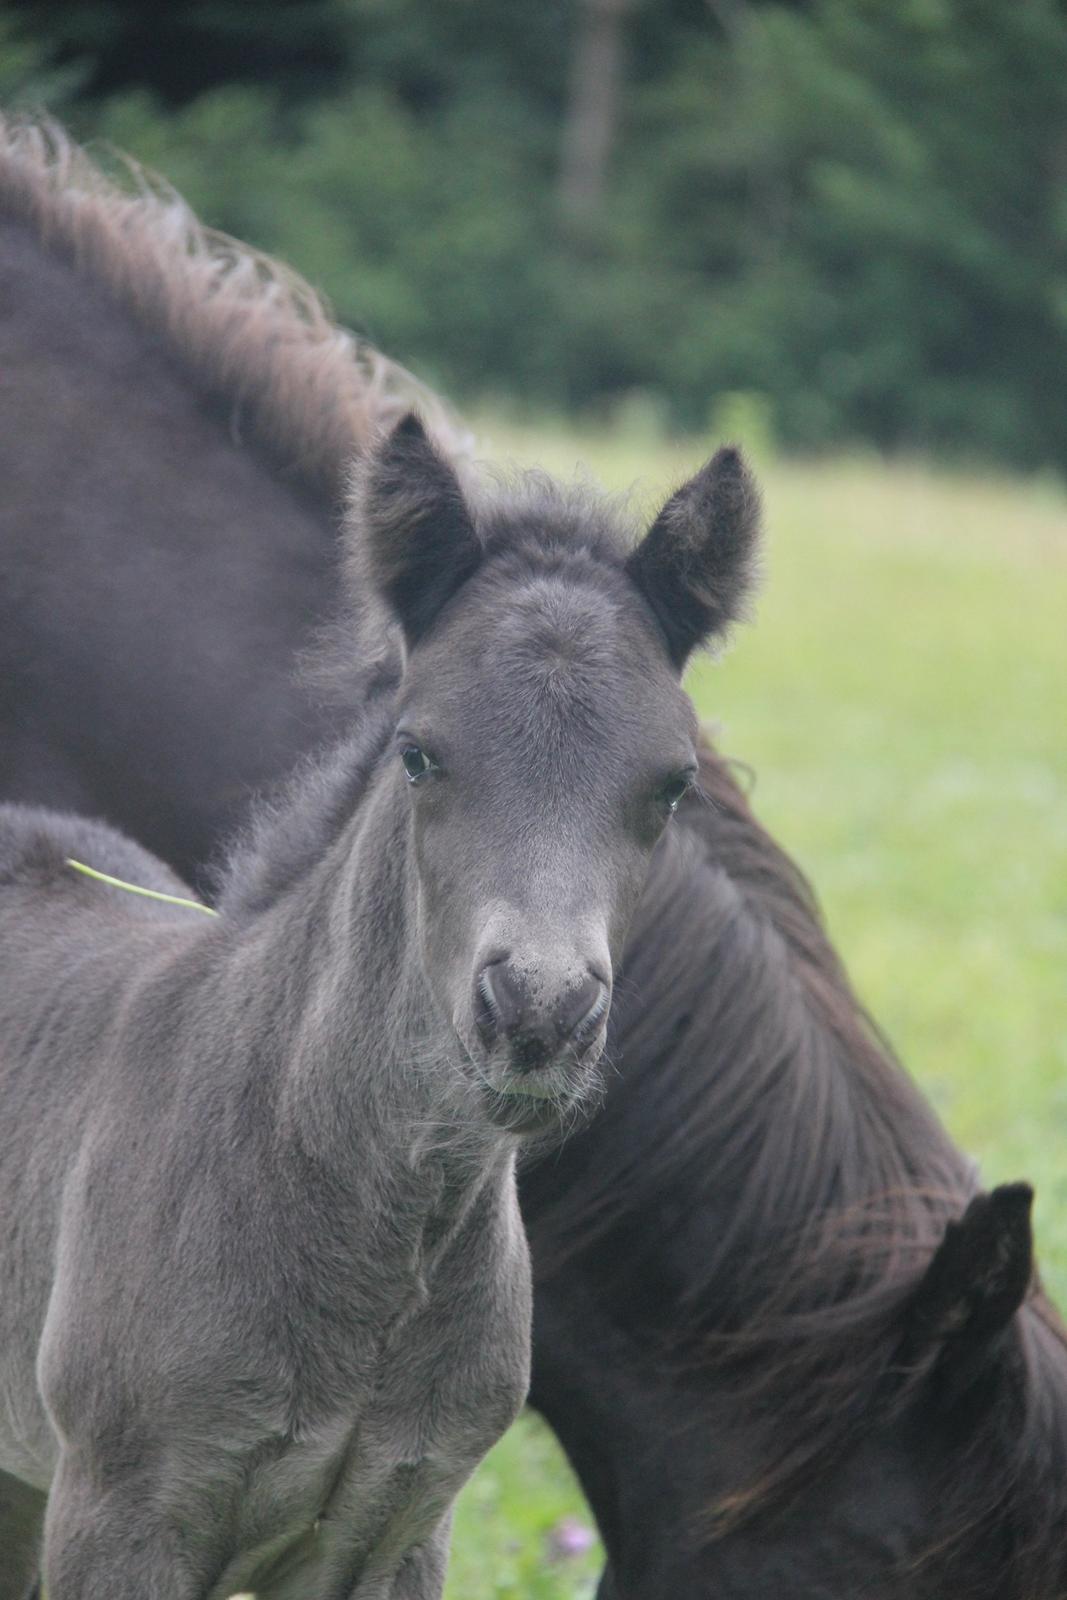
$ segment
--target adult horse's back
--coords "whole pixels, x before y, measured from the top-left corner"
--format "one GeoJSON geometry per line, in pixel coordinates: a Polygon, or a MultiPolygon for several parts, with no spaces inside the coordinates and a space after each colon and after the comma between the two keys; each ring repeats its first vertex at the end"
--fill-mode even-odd
{"type": "MultiPolygon", "coordinates": [[[[610,1555],[602,1593],[614,1600],[702,1600],[709,1594],[802,1600],[968,1595],[971,1600],[1044,1600],[1064,1589],[1062,1528],[1067,1511],[1067,1361],[1057,1320],[1027,1279],[1029,1243],[1015,1193],[973,1213],[975,1175],[866,1023],[798,872],[757,824],[727,767],[706,744],[700,755],[704,800],[683,801],[636,916],[613,1013],[611,1052],[619,1067],[598,1120],[524,1175],[522,1202],[536,1270],[533,1400],[561,1437],[594,1508],[610,1555]]],[[[100,814],[130,829],[188,876],[202,867],[247,791],[321,740],[331,716],[290,680],[294,657],[334,609],[336,487],[345,454],[394,409],[397,374],[355,361],[310,302],[247,252],[211,241],[173,201],[113,192],[61,142],[9,136],[0,166],[0,208],[25,265],[8,279],[0,347],[8,412],[0,437],[19,496],[1,495],[0,583],[11,599],[0,688],[0,795],[100,814]],[[117,370],[110,393],[127,426],[101,435],[108,471],[98,482],[87,419],[113,335],[127,338],[131,370],[169,373],[169,406],[149,428],[117,370]],[[20,389],[36,395],[50,330],[38,287],[55,275],[71,310],[69,335],[49,364],[77,404],[38,411],[33,470],[20,457],[20,389]],[[227,321],[275,333],[219,345],[227,321]]],[[[366,639],[351,637],[351,672],[334,679],[341,704],[367,692],[366,639]]]]}
{"type": "Polygon", "coordinates": [[[0,735],[5,796],[123,818],[142,840],[183,869],[202,862],[254,788],[324,736],[326,716],[292,680],[292,662],[336,595],[336,529],[344,463],[401,414],[419,388],[402,370],[333,327],[313,293],[278,266],[201,229],[179,197],[139,182],[124,190],[109,182],[54,129],[0,129],[0,735]]]}

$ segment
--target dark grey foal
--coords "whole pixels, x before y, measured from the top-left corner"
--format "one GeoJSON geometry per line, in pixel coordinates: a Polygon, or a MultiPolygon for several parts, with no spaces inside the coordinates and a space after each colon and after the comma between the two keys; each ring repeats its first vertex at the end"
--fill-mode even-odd
{"type": "Polygon", "coordinates": [[[464,1479],[521,1405],[527,1381],[530,1292],[512,1175],[518,1137],[557,1130],[595,1100],[615,963],[656,842],[696,772],[693,714],[677,679],[690,648],[728,624],[743,599],[755,534],[755,496],[736,454],[724,451],[666,505],[642,544],[630,554],[603,507],[535,482],[477,514],[415,420],[407,419],[363,468],[349,528],[350,557],[404,636],[404,674],[374,700],[359,734],[298,782],[234,856],[218,920],[85,880],[67,857],[166,893],[184,890],[156,860],[100,824],[14,807],[0,811],[0,1461],[0,1597],[16,1600],[33,1580],[42,1536],[48,1600],[218,1600],[239,1590],[302,1600],[427,1600],[442,1588],[451,1502],[464,1479]]]}

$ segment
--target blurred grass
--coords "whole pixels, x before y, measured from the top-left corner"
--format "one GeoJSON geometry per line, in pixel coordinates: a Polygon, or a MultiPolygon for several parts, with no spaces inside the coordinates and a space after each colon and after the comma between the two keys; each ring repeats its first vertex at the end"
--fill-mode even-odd
{"type": "MultiPolygon", "coordinates": [[[[988,1182],[1027,1176],[1037,1186],[1037,1232],[1046,1279],[1067,1306],[1067,589],[1067,495],[1055,484],[960,476],[872,459],[812,465],[767,462],[762,467],[769,531],[767,577],[755,628],[742,631],[722,665],[700,661],[688,682],[702,715],[718,724],[720,747],[755,770],[758,813],[812,878],[861,994],[964,1147],[979,1159],[988,1182]]],[[[552,1530],[568,1515],[589,1521],[552,1441],[534,1418],[524,1418],[492,1454],[461,1498],[448,1600],[517,1595],[562,1600],[591,1595],[595,1556],[550,1558],[552,1530]]],[[[570,476],[581,461],[612,490],[636,487],[637,504],[650,508],[697,465],[714,440],[667,447],[638,432],[577,436],[573,429],[529,428],[488,418],[479,426],[486,453],[570,476]]]]}
{"type": "Polygon", "coordinates": [[[457,1507],[445,1600],[587,1600],[593,1597],[604,1558],[593,1532],[594,1524],[569,1467],[549,1430],[533,1414],[525,1414],[494,1449],[464,1491],[457,1507]],[[587,1550],[567,1552],[572,1544],[588,1544],[587,1550]]]}

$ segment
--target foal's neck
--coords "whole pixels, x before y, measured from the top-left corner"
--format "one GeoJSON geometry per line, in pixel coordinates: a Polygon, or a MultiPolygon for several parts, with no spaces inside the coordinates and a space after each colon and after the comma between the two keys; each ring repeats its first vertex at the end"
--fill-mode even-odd
{"type": "MultiPolygon", "coordinates": [[[[435,1188],[447,1169],[450,1186],[461,1172],[485,1171],[507,1161],[512,1142],[486,1122],[464,1076],[457,1039],[431,996],[416,941],[416,894],[409,817],[388,759],[379,757],[356,809],[312,863],[269,904],[246,919],[232,951],[231,970],[238,986],[249,980],[261,990],[266,1019],[259,1032],[271,1031],[268,1053],[277,1063],[275,1107],[279,1135],[296,1143],[316,1164],[344,1177],[374,1167],[380,1180],[423,1176],[435,1188]]],[[[285,833],[284,812],[276,830],[265,829],[258,846],[266,856],[285,833]]],[[[310,783],[307,798],[326,804],[320,783],[310,783]]]]}

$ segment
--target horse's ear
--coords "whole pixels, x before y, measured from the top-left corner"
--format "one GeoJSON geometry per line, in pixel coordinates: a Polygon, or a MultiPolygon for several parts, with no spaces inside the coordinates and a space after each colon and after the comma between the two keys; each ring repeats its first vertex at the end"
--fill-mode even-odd
{"type": "Polygon", "coordinates": [[[997,1350],[1000,1340],[1024,1302],[1033,1276],[1033,1247],[1031,1222],[1032,1188],[1026,1183],[1005,1184],[974,1198],[959,1221],[951,1222],[906,1310],[904,1361],[926,1364],[943,1378],[951,1394],[958,1394],[997,1350]]]}
{"type": "Polygon", "coordinates": [[[416,414],[408,413],[357,471],[349,537],[363,546],[369,579],[401,624],[408,646],[418,643],[446,603],[478,566],[482,552],[467,503],[454,469],[433,446],[416,414]]]}
{"type": "Polygon", "coordinates": [[[680,671],[693,649],[719,635],[743,613],[754,582],[760,523],[760,497],[754,480],[737,448],[720,448],[704,467],[667,501],[646,535],[627,561],[628,571],[650,605],[664,633],[672,661],[680,671]]]}

